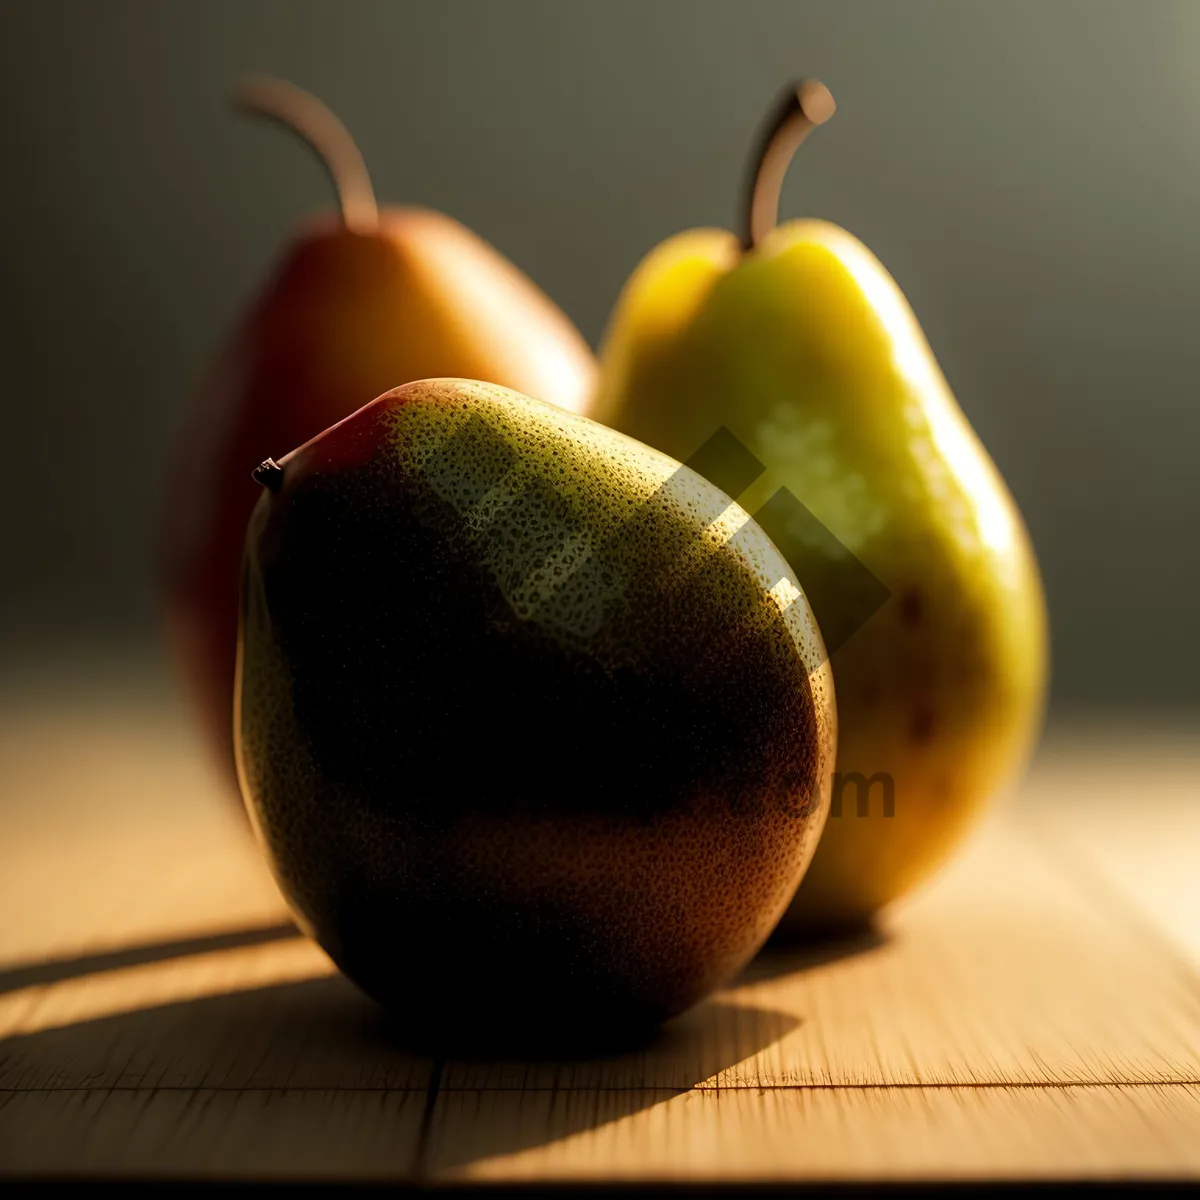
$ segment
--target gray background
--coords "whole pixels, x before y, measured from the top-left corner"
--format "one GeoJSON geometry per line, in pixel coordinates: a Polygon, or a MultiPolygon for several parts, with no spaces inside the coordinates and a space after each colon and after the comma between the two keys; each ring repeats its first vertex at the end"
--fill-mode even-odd
{"type": "Polygon", "coordinates": [[[0,628],[6,649],[36,654],[95,644],[156,647],[159,629],[151,549],[164,482],[162,464],[201,369],[300,217],[332,200],[319,166],[279,131],[232,116],[225,95],[244,71],[269,70],[317,92],[358,136],[382,199],[444,208],[481,233],[553,294],[595,344],[624,277],[656,242],[687,225],[730,225],[737,213],[745,154],[758,122],[790,77],[818,74],[839,99],[836,121],[811,140],[787,179],[781,214],[825,216],[859,235],[905,289],[961,402],[1021,502],[1044,565],[1053,622],[1056,705],[1183,706],[1200,701],[1200,640],[1196,632],[1200,338],[1200,4],[1197,0],[712,2],[486,3],[69,2],[2,0],[0,11],[4,220],[0,224],[0,369],[4,409],[0,482],[0,628]]]}

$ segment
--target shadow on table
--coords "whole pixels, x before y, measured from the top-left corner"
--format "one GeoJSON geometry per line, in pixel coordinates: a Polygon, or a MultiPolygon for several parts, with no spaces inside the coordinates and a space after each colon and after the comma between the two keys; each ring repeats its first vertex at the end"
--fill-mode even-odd
{"type": "Polygon", "coordinates": [[[893,935],[873,924],[866,925],[819,937],[776,931],[741,976],[739,982],[759,982],[813,969],[880,950],[891,942],[893,935]]]}
{"type": "Polygon", "coordinates": [[[543,1057],[536,1054],[519,1059],[448,1057],[441,1066],[438,1099],[422,1141],[420,1163],[424,1173],[437,1174],[483,1160],[554,1143],[640,1113],[683,1094],[766,1049],[800,1025],[798,1019],[776,1009],[716,999],[702,1005],[624,1049],[593,1055],[582,1052],[543,1057]]]}
{"type": "Polygon", "coordinates": [[[50,959],[7,966],[0,970],[0,995],[32,986],[51,984],[92,974],[155,963],[206,953],[268,943],[303,936],[292,922],[286,921],[211,934],[141,943],[80,957],[50,959]]]}
{"type": "Polygon", "coordinates": [[[182,1173],[190,1171],[353,1175],[437,1171],[550,1143],[641,1111],[683,1092],[761,1051],[799,1024],[793,1016],[766,1008],[714,999],[634,1044],[600,1053],[474,1057],[415,1051],[403,1030],[340,976],[330,976],[128,1011],[0,1040],[0,1089],[15,1093],[0,1113],[0,1141],[16,1150],[9,1169],[182,1173]]]}
{"type": "MultiPolygon", "coordinates": [[[[84,956],[20,963],[0,969],[0,995],[32,986],[52,984],[88,975],[213,952],[303,937],[291,920],[207,935],[145,943],[84,956]]],[[[776,932],[742,975],[743,981],[773,978],[865,953],[887,944],[891,937],[870,923],[859,928],[819,938],[776,932]]]]}
{"type": "MultiPolygon", "coordinates": [[[[421,1037],[376,1006],[338,974],[100,1016],[0,1040],[0,1090],[15,1093],[0,1116],[0,1140],[18,1149],[16,1167],[182,1173],[192,1170],[298,1175],[431,1174],[553,1143],[625,1118],[681,1095],[768,1048],[801,1024],[794,1015],[737,999],[729,990],[662,1028],[615,1044],[481,1046],[466,1028],[452,1043],[421,1037]]],[[[0,993],[296,935],[291,925],[272,926],[130,948],[84,958],[22,965],[0,973],[0,993]]],[[[733,986],[774,980],[882,948],[888,935],[872,928],[817,941],[774,936],[733,986]]],[[[485,982],[478,997],[481,1012],[489,999],[485,982]]]]}

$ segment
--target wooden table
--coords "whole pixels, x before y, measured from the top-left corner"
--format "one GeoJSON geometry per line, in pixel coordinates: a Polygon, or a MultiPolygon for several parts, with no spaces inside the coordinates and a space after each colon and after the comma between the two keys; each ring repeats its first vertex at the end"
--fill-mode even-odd
{"type": "MultiPolygon", "coordinates": [[[[0,1163],[3,1173],[502,1180],[865,1179],[1159,1176],[1200,1175],[1200,751],[1195,738],[1121,725],[1051,738],[1018,796],[1000,804],[937,882],[891,914],[876,936],[829,947],[767,951],[736,984],[629,1053],[567,1062],[437,1058],[409,1052],[316,948],[295,934],[238,813],[223,795],[171,693],[156,683],[107,675],[88,684],[9,685],[0,730],[0,1163]]],[[[478,1004],[487,1005],[490,980],[480,979],[478,1004]]]]}

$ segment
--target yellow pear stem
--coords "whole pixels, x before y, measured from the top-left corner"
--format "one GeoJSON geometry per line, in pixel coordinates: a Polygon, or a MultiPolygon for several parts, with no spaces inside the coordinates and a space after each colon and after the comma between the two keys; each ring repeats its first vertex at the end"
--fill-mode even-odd
{"type": "Polygon", "coordinates": [[[817,80],[805,80],[787,92],[772,118],[764,127],[748,197],[745,234],[742,247],[745,251],[753,250],[777,224],[779,199],[784,176],[795,153],[811,131],[828,120],[835,113],[836,105],[828,88],[817,80]]]}
{"type": "Polygon", "coordinates": [[[275,120],[307,142],[323,163],[337,193],[343,222],[348,230],[358,233],[372,233],[378,228],[378,208],[369,174],[357,145],[341,121],[318,99],[304,90],[286,82],[266,76],[257,76],[244,81],[234,92],[234,105],[241,111],[275,120]]]}

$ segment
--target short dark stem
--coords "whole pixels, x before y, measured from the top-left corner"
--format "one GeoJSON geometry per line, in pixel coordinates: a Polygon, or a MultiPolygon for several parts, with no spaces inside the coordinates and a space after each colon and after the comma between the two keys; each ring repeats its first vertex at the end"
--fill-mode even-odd
{"type": "Polygon", "coordinates": [[[272,458],[268,458],[251,473],[255,481],[272,493],[278,493],[283,486],[284,474],[283,468],[272,458]]]}
{"type": "Polygon", "coordinates": [[[832,94],[817,80],[806,80],[786,92],[768,122],[764,124],[747,192],[742,247],[745,251],[753,250],[777,222],[780,191],[787,169],[796,151],[811,131],[831,117],[836,109],[832,94]]]}

